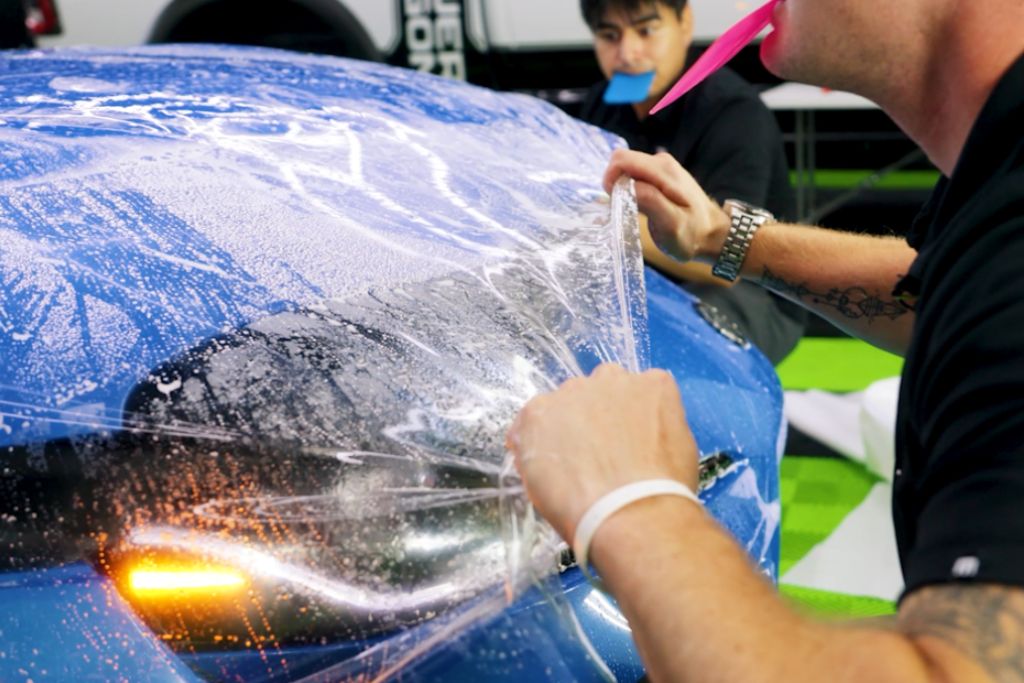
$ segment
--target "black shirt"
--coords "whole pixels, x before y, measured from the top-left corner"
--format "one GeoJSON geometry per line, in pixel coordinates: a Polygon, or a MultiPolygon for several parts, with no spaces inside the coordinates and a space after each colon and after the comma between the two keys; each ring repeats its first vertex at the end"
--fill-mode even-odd
{"type": "Polygon", "coordinates": [[[919,254],[899,288],[917,296],[914,334],[904,364],[897,426],[896,465],[893,508],[896,533],[907,593],[926,584],[968,580],[1024,586],[1024,55],[1006,73],[989,98],[974,125],[951,178],[942,180],[907,238],[919,254]]]}
{"type": "Polygon", "coordinates": [[[24,0],[0,0],[0,49],[21,48],[34,47],[34,40],[26,25],[26,14],[24,0]]]}
{"type": "MultiPolygon", "coordinates": [[[[774,117],[761,101],[753,88],[729,69],[721,69],[665,110],[640,121],[630,105],[607,105],[602,100],[607,81],[590,88],[579,118],[622,136],[632,149],[652,153],[663,150],[673,155],[694,177],[707,193],[719,202],[734,198],[765,208],[781,219],[795,219],[795,206],[780,132],[774,117]]],[[[708,284],[683,283],[687,290],[723,311],[738,324],[743,332],[775,363],[782,359],[802,337],[806,318],[804,310],[750,283],[740,282],[729,289],[708,284]]]]}

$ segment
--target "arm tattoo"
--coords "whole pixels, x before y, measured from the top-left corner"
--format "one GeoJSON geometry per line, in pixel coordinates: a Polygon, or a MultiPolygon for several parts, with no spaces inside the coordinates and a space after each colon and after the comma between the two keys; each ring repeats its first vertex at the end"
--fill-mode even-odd
{"type": "Polygon", "coordinates": [[[975,584],[950,584],[921,589],[906,599],[899,615],[900,630],[910,636],[932,636],[941,639],[970,657],[997,681],[1012,683],[1024,683],[1024,590],[1008,586],[975,584]]]}
{"type": "Polygon", "coordinates": [[[851,287],[844,289],[832,288],[824,292],[815,292],[802,283],[790,283],[765,268],[760,279],[762,285],[781,295],[787,296],[803,302],[834,309],[848,319],[857,319],[866,318],[870,321],[882,317],[894,320],[908,313],[909,309],[900,301],[893,299],[886,300],[871,294],[863,287],[851,287]]]}

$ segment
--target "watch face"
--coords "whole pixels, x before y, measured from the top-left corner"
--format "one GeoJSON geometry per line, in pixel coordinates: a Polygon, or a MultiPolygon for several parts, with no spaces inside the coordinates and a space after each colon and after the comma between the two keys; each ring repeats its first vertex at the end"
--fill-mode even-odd
{"type": "Polygon", "coordinates": [[[742,213],[762,217],[766,220],[774,220],[774,215],[764,209],[760,208],[738,199],[729,199],[724,202],[723,206],[731,216],[734,209],[742,213]]]}

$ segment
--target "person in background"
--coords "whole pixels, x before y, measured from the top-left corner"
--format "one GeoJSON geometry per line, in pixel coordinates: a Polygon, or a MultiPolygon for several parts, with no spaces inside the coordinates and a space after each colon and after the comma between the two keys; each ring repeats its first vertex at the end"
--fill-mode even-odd
{"type": "Polygon", "coordinates": [[[34,46],[34,41],[27,27],[25,6],[23,0],[0,0],[0,49],[30,48],[34,46]]]}
{"type": "MultiPolygon", "coordinates": [[[[693,33],[693,13],[686,0],[580,0],[582,15],[593,34],[595,54],[601,71],[608,80],[591,87],[585,98],[579,118],[622,136],[633,150],[648,152],[666,151],[687,168],[710,195],[720,201],[734,199],[761,207],[783,219],[795,219],[795,207],[781,135],[772,113],[763,104],[754,89],[735,73],[724,68],[684,97],[678,105],[651,117],[647,113],[683,72],[693,33]]],[[[646,261],[683,284],[686,289],[724,313],[774,364],[782,360],[801,338],[807,321],[803,309],[750,283],[731,283],[712,276],[706,264],[682,264],[667,257],[653,244],[646,228],[642,226],[642,242],[646,261]]]]}
{"type": "Polygon", "coordinates": [[[944,175],[907,238],[866,236],[770,221],[751,227],[752,210],[732,208],[727,214],[670,155],[617,150],[604,177],[606,188],[623,175],[633,178],[655,242],[675,258],[711,261],[718,272],[761,284],[802,304],[877,345],[905,355],[897,427],[892,514],[905,585],[895,621],[887,628],[872,624],[830,625],[794,612],[754,570],[744,552],[686,492],[697,485],[697,452],[674,381],[659,370],[635,375],[609,364],[525,405],[507,438],[530,498],[543,516],[593,564],[622,607],[653,681],[716,681],[1024,682],[1024,267],[1024,1],[1009,0],[784,0],[773,9],[773,28],[760,47],[763,63],[779,77],[854,92],[875,100],[926,153],[944,175]]]}

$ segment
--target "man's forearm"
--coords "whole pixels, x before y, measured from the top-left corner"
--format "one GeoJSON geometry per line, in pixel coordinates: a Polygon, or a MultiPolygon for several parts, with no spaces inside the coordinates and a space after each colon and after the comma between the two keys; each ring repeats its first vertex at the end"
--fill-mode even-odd
{"type": "Polygon", "coordinates": [[[977,673],[955,652],[938,651],[949,657],[932,657],[932,652],[899,632],[856,628],[839,628],[805,619],[786,606],[766,580],[756,574],[745,554],[708,514],[688,500],[664,497],[643,500],[615,514],[599,531],[592,545],[592,559],[633,627],[635,639],[651,677],[655,681],[745,682],[818,681],[898,681],[902,683],[938,680],[953,674],[961,677],[949,680],[983,680],[967,674],[977,673]]]}
{"type": "Polygon", "coordinates": [[[755,236],[743,265],[743,278],[756,282],[820,315],[851,334],[901,356],[908,345],[914,317],[913,312],[892,295],[896,283],[907,273],[916,253],[902,238],[867,236],[786,224],[771,224],[761,228],[755,236]]]}
{"type": "MultiPolygon", "coordinates": [[[[913,314],[891,295],[894,286],[907,271],[916,254],[902,239],[864,236],[802,226],[770,223],[756,233],[744,261],[742,275],[817,313],[855,335],[892,352],[903,354],[908,346],[913,314]]],[[[609,193],[622,176],[633,178],[639,210],[646,215],[653,240],[672,257],[684,261],[696,258],[712,263],[719,257],[730,228],[730,217],[669,154],[663,153],[654,156],[623,149],[614,151],[602,182],[609,193]]]]}

